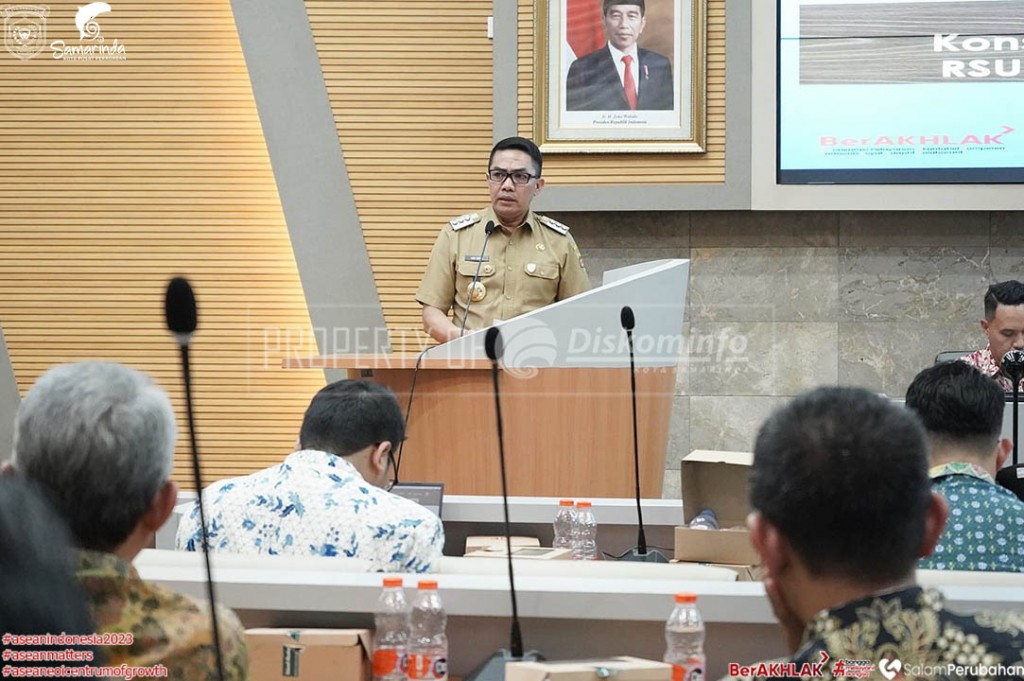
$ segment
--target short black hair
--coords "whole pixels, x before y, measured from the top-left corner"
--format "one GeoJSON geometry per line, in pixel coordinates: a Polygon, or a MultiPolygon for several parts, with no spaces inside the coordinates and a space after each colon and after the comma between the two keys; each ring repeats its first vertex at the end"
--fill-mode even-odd
{"type": "MultiPolygon", "coordinates": [[[[60,634],[88,634],[97,630],[90,617],[86,598],[74,576],[74,564],[65,525],[38,490],[28,479],[21,476],[0,477],[0,631],[21,635],[60,634]]],[[[32,662],[29,666],[59,666],[60,663],[32,662]]],[[[46,650],[64,649],[68,647],[37,646],[46,650]]],[[[70,646],[80,651],[88,649],[78,646],[70,646]]],[[[86,666],[78,663],[64,663],[73,666],[86,666]]]]}
{"type": "Polygon", "coordinates": [[[984,299],[985,318],[990,321],[994,318],[997,306],[1001,305],[1012,306],[1024,305],[1024,283],[1014,280],[1007,280],[989,286],[984,299]]]}
{"type": "Polygon", "coordinates": [[[962,445],[984,457],[991,453],[1000,436],[1005,405],[1003,390],[997,383],[974,367],[962,361],[948,361],[923,369],[913,380],[906,393],[906,406],[917,414],[929,436],[962,445]]]}
{"type": "Polygon", "coordinates": [[[305,413],[300,433],[300,446],[304,449],[314,449],[342,456],[348,456],[379,442],[390,441],[395,446],[404,439],[404,420],[397,400],[392,390],[373,382],[361,380],[344,379],[330,384],[322,389],[315,395],[305,413]]]}
{"type": "Polygon", "coordinates": [[[645,4],[644,0],[603,0],[602,15],[606,15],[610,7],[614,5],[635,5],[640,7],[641,16],[645,16],[645,4]]]}
{"type": "Polygon", "coordinates": [[[806,392],[775,412],[759,430],[749,481],[750,505],[781,532],[812,574],[819,576],[841,576],[864,584],[904,578],[914,569],[923,535],[931,493],[924,431],[913,413],[868,390],[848,387],[825,387],[806,392]]]}
{"type": "Polygon", "coordinates": [[[533,141],[523,137],[514,136],[503,139],[498,142],[493,146],[489,157],[488,166],[490,168],[495,154],[499,151],[512,149],[522,151],[528,154],[534,163],[537,177],[542,176],[542,168],[543,164],[542,155],[538,147],[533,141]]]}

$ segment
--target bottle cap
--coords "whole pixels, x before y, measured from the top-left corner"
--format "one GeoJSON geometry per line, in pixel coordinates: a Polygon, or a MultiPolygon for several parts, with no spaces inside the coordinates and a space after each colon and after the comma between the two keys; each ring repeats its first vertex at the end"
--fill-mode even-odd
{"type": "Polygon", "coordinates": [[[581,501],[576,503],[577,507],[582,508],[590,508],[593,504],[589,501],[581,501]]]}
{"type": "Polygon", "coordinates": [[[394,588],[403,586],[403,579],[400,577],[385,577],[383,580],[383,588],[394,588]]]}
{"type": "Polygon", "coordinates": [[[567,506],[571,507],[574,506],[574,501],[569,499],[563,499],[559,501],[559,506],[567,506]]]}
{"type": "Polygon", "coordinates": [[[692,593],[679,593],[675,595],[675,602],[680,604],[685,603],[696,603],[697,599],[697,595],[692,593]]]}
{"type": "Polygon", "coordinates": [[[436,580],[420,580],[418,583],[418,589],[423,590],[435,590],[439,587],[436,580]]]}

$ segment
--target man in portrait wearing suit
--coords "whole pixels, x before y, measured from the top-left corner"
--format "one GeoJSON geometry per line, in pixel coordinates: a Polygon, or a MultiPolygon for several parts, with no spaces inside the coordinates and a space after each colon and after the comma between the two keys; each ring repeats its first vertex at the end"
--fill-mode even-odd
{"type": "Polygon", "coordinates": [[[637,47],[637,42],[645,26],[645,0],[603,0],[602,10],[604,31],[607,39],[607,46],[576,59],[569,68],[566,86],[568,111],[663,110],[674,109],[672,68],[668,59],[657,53],[637,47]]]}

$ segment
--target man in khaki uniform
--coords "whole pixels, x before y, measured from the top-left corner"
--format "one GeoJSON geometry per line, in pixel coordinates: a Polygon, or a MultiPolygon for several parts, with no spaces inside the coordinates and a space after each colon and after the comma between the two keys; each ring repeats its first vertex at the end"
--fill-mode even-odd
{"type": "Polygon", "coordinates": [[[487,175],[491,204],[486,210],[453,218],[438,236],[416,297],[423,306],[424,330],[440,343],[460,337],[464,323],[466,330],[476,330],[589,290],[590,284],[579,250],[565,225],[529,210],[532,200],[543,188],[541,153],[533,141],[520,137],[511,137],[498,142],[491,151],[487,175]],[[454,307],[453,321],[447,313],[454,307]],[[487,236],[488,224],[494,230],[487,236]]]}

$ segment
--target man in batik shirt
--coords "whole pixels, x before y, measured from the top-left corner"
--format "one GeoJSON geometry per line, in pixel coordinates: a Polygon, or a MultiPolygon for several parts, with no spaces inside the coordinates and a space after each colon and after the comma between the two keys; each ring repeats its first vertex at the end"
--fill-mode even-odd
{"type": "MultiPolygon", "coordinates": [[[[300,451],[293,452],[282,463],[244,477],[224,480],[205,489],[204,497],[211,550],[243,554],[343,556],[365,560],[374,571],[401,572],[426,572],[436,568],[444,545],[442,522],[435,514],[416,503],[386,492],[394,465],[393,448],[404,439],[404,422],[398,402],[391,390],[372,382],[344,379],[319,390],[306,411],[300,433],[300,451]]],[[[198,550],[200,539],[198,505],[182,519],[175,539],[179,549],[198,550]]]]}
{"type": "Polygon", "coordinates": [[[999,386],[972,367],[962,362],[948,362],[922,370],[907,390],[906,405],[918,414],[927,431],[933,488],[942,494],[950,508],[950,519],[932,555],[919,562],[919,568],[983,571],[1024,572],[1024,503],[1011,492],[995,482],[994,477],[1013,448],[1010,440],[1000,438],[1005,397],[999,386]]]}
{"type": "Polygon", "coordinates": [[[765,591],[786,636],[791,657],[773,666],[731,667],[732,675],[783,678],[804,674],[818,678],[846,678],[855,667],[878,679],[879,670],[912,678],[979,678],[948,666],[966,661],[987,665],[1024,665],[1024,615],[1013,613],[959,615],[946,610],[940,592],[915,586],[916,559],[930,554],[944,527],[948,511],[942,497],[931,490],[924,432],[913,413],[872,392],[856,388],[820,388],[797,398],[771,416],[757,435],[749,481],[751,541],[761,556],[765,591]]]}
{"type": "MultiPolygon", "coordinates": [[[[168,396],[143,373],[109,362],[83,362],[55,367],[42,375],[20,404],[15,427],[13,469],[36,483],[68,525],[78,549],[76,575],[83,587],[97,632],[122,635],[103,647],[104,665],[166,668],[167,678],[206,681],[218,679],[208,604],[140,579],[131,561],[148,544],[172,512],[178,492],[170,478],[176,434],[174,414],[168,396]]],[[[218,620],[226,680],[241,681],[248,677],[248,657],[242,626],[232,611],[218,606],[218,620]]]]}
{"type": "MultiPolygon", "coordinates": [[[[985,375],[993,378],[1007,394],[1013,391],[1012,381],[1001,371],[1001,362],[1005,354],[1012,349],[1024,349],[1024,283],[1012,280],[990,285],[984,299],[985,318],[980,323],[989,343],[985,348],[965,356],[962,360],[977,368],[985,375]]],[[[1021,380],[1020,390],[1024,391],[1024,379],[1021,380]]]]}

